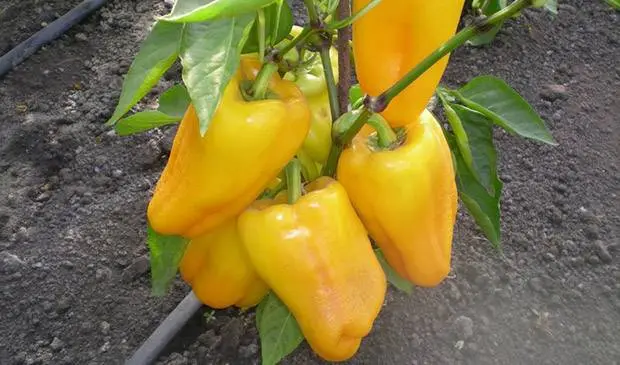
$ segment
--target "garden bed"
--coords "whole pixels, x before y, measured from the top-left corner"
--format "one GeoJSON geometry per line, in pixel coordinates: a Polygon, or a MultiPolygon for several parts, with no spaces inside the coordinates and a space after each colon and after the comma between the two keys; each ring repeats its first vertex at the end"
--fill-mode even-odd
{"type": "MultiPolygon", "coordinates": [[[[620,214],[618,209],[620,84],[620,51],[619,14],[599,0],[562,0],[557,18],[527,10],[523,17],[509,22],[492,45],[484,48],[463,48],[455,52],[443,82],[451,86],[460,85],[478,74],[491,74],[502,78],[521,93],[544,118],[560,146],[554,147],[529,142],[497,131],[501,178],[505,184],[502,205],[503,255],[492,249],[462,208],[459,214],[454,240],[453,273],[438,289],[417,289],[409,296],[392,290],[372,332],[351,364],[518,364],[617,364],[620,356],[620,214]]],[[[154,17],[169,10],[163,0],[112,1],[54,43],[40,51],[0,81],[0,308],[4,308],[0,324],[0,364],[119,364],[141,344],[190,289],[178,280],[165,298],[152,298],[145,240],[145,207],[169,152],[174,130],[169,128],[130,137],[116,137],[103,126],[116,105],[123,77],[154,17]]],[[[258,364],[259,348],[252,314],[230,310],[213,312],[202,309],[162,354],[161,364],[258,364]]],[[[3,53],[79,1],[23,1],[10,3],[0,18],[0,49],[3,53]]],[[[283,362],[289,364],[322,363],[304,346],[283,362]]],[[[179,80],[178,68],[168,73],[151,97],[179,80]]]]}

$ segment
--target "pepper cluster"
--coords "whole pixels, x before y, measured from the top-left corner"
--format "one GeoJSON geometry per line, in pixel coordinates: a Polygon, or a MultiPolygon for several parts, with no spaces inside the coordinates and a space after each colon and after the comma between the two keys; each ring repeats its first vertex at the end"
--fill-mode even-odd
{"type": "MultiPolygon", "coordinates": [[[[344,150],[338,161],[336,177],[320,176],[341,120],[333,126],[323,68],[317,56],[308,50],[293,57],[299,67],[270,75],[267,97],[261,100],[248,100],[243,86],[256,79],[262,65],[256,55],[243,55],[237,72],[226,89],[207,132],[201,138],[196,111],[190,106],[181,122],[167,163],[147,210],[150,226],[160,234],[181,236],[191,239],[179,267],[182,276],[202,302],[214,308],[251,307],[260,302],[271,289],[289,309],[312,349],[325,360],[340,361],[352,357],[370,331],[384,301],[387,287],[385,274],[373,250],[373,242],[382,250],[387,260],[400,276],[421,287],[437,286],[450,271],[452,233],[457,207],[457,192],[451,153],[441,128],[434,116],[424,109],[445,68],[446,61],[438,64],[394,99],[382,115],[376,114],[344,150]],[[287,190],[279,189],[282,169],[295,157],[301,162],[304,181],[301,197],[292,202],[287,190]]],[[[353,46],[356,72],[362,89],[367,95],[375,95],[395,82],[412,67],[454,33],[464,0],[432,1],[385,0],[353,25],[353,46]]],[[[354,10],[364,7],[369,0],[354,0],[354,10]]],[[[333,55],[333,71],[338,72],[337,55],[333,55]]]]}

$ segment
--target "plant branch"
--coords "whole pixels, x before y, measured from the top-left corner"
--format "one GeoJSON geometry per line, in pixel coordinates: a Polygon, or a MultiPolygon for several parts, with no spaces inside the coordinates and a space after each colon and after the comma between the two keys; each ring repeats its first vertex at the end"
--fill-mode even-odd
{"type": "Polygon", "coordinates": [[[286,167],[286,180],[287,184],[288,204],[294,204],[301,196],[301,166],[299,161],[295,158],[293,158],[286,167]]]}
{"type": "Polygon", "coordinates": [[[264,62],[266,37],[265,34],[265,13],[263,8],[258,10],[258,25],[257,29],[259,49],[259,59],[262,64],[264,62]]]}
{"type": "Polygon", "coordinates": [[[350,11],[349,2],[345,0],[341,0],[339,4],[338,21],[332,22],[326,27],[331,30],[335,30],[344,28],[349,27],[352,23],[356,21],[370,11],[379,4],[382,0],[372,0],[356,13],[351,16],[350,11]],[[348,7],[346,15],[343,16],[340,12],[343,4],[347,9],[348,7]]]}
{"type": "Polygon", "coordinates": [[[327,84],[330,106],[332,120],[336,120],[340,115],[340,110],[338,96],[338,91],[332,67],[331,62],[330,52],[331,42],[323,40],[320,50],[320,55],[324,71],[326,84],[327,84]]]}
{"type": "Polygon", "coordinates": [[[283,56],[284,55],[294,48],[299,44],[302,43],[312,35],[315,31],[315,30],[306,27],[301,31],[299,35],[294,38],[283,47],[278,50],[278,53],[283,56]]]}
{"type": "MultiPolygon", "coordinates": [[[[350,26],[339,28],[336,43],[336,48],[338,52],[338,59],[339,75],[338,88],[339,104],[341,113],[347,111],[348,107],[348,92],[352,85],[351,80],[352,69],[351,62],[351,53],[349,43],[351,39],[351,30],[350,26]]],[[[351,14],[350,2],[345,0],[341,0],[338,9],[338,19],[345,19],[351,14]]]]}
{"type": "Polygon", "coordinates": [[[304,3],[307,9],[310,22],[313,27],[321,23],[313,0],[304,0],[304,3]]]}

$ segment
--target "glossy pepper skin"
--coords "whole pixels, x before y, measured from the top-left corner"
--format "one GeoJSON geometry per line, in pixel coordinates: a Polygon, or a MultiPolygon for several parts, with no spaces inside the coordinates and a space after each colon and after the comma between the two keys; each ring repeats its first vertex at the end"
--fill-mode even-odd
{"type": "Polygon", "coordinates": [[[166,235],[178,235],[190,238],[195,238],[241,213],[279,173],[300,147],[309,130],[310,120],[310,111],[302,93],[294,83],[280,79],[275,73],[268,86],[278,99],[246,101],[240,91],[240,82],[244,79],[254,79],[261,66],[255,57],[242,56],[240,68],[225,90],[220,104],[205,135],[201,137],[199,133],[199,122],[193,106],[189,107],[178,129],[169,160],[158,182],[147,212],[150,224],[156,232],[166,235]]]}
{"type": "Polygon", "coordinates": [[[306,186],[307,194],[303,196],[293,205],[279,203],[275,201],[258,201],[240,216],[239,223],[242,240],[252,262],[261,277],[289,309],[299,323],[301,330],[312,349],[321,357],[330,361],[341,361],[352,357],[360,346],[361,339],[368,334],[383,303],[386,291],[386,277],[373,251],[365,229],[350,203],[345,190],[337,181],[327,177],[322,177],[306,186]]]}
{"type": "MultiPolygon", "coordinates": [[[[364,92],[375,97],[390,87],[455,33],[462,11],[464,0],[383,0],[373,9],[354,23],[352,29],[352,36],[356,75],[364,92]]],[[[381,114],[393,127],[404,126],[410,123],[411,119],[419,116],[430,100],[446,68],[449,56],[446,56],[429,69],[419,78],[391,101],[388,107],[381,114]]],[[[372,0],[353,0],[353,11],[357,12],[372,0]]]]}
{"type": "Polygon", "coordinates": [[[350,147],[343,152],[339,161],[337,172],[338,179],[348,192],[351,201],[371,236],[382,250],[388,262],[402,277],[422,287],[432,287],[438,285],[450,272],[452,239],[457,207],[457,191],[451,153],[440,126],[432,114],[425,110],[418,120],[405,126],[407,134],[402,144],[394,149],[374,151],[368,143],[369,134],[373,131],[366,127],[355,137],[350,147]]]}
{"type": "Polygon", "coordinates": [[[205,234],[190,241],[179,266],[179,270],[182,277],[191,287],[195,294],[201,302],[213,308],[220,309],[235,305],[242,308],[251,307],[259,303],[269,290],[257,274],[246,253],[237,229],[237,218],[228,221],[205,234]]]}

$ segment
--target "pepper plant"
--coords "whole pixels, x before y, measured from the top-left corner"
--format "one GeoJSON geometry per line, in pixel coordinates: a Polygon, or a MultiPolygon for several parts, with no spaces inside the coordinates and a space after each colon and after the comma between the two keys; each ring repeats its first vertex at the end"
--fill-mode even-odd
{"type": "Polygon", "coordinates": [[[178,271],[200,301],[212,308],[256,308],[256,322],[260,337],[263,364],[276,364],[306,339],[313,351],[325,360],[340,361],[353,357],[381,311],[388,283],[411,294],[413,286],[436,287],[449,274],[458,198],[493,246],[501,250],[500,203],[502,190],[492,132],[495,126],[522,137],[552,145],[556,144],[538,113],[512,88],[496,76],[478,76],[455,90],[439,84],[452,51],[466,43],[477,45],[490,42],[504,22],[529,7],[556,9],[554,0],[472,1],[480,17],[457,32],[465,0],[304,0],[309,22],[295,27],[291,10],[284,0],[176,0],[170,13],[156,20],[127,74],[116,110],[107,123],[123,136],[180,122],[171,153],[148,207],[147,243],[150,249],[153,294],[163,296],[178,271]],[[179,58],[183,82],[160,95],[158,108],[127,115],[179,58]],[[433,94],[437,95],[447,122],[442,125],[427,107],[433,94]],[[350,84],[353,67],[359,84],[350,84]]]}

